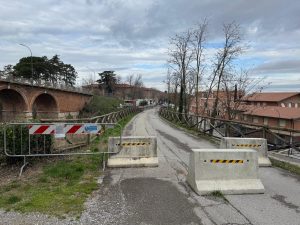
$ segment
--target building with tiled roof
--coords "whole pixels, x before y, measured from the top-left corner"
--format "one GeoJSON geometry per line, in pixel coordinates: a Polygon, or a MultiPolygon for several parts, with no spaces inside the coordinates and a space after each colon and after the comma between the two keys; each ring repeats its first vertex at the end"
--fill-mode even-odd
{"type": "Polygon", "coordinates": [[[270,92],[268,93],[258,93],[251,95],[244,99],[245,103],[240,109],[241,113],[237,117],[238,119],[246,122],[250,122],[254,124],[270,126],[277,127],[288,128],[300,130],[300,92],[270,92]]]}

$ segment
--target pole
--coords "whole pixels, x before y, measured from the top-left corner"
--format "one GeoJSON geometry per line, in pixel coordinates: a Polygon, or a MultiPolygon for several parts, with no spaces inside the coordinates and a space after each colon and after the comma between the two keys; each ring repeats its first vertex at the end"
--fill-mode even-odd
{"type": "Polygon", "coordinates": [[[31,84],[33,84],[33,63],[32,52],[29,46],[26,45],[22,43],[19,44],[24,47],[25,47],[30,51],[31,57],[31,84]]]}

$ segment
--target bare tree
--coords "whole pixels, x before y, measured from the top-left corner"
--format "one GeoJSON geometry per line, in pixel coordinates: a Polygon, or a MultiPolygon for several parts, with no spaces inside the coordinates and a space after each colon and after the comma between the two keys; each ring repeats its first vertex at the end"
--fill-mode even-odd
{"type": "Polygon", "coordinates": [[[96,78],[92,75],[94,74],[89,74],[88,77],[82,79],[82,85],[87,86],[91,85],[96,83],[96,78]]]}
{"type": "Polygon", "coordinates": [[[140,74],[139,74],[135,76],[134,79],[133,85],[137,87],[143,87],[142,75],[140,74]]]}
{"type": "Polygon", "coordinates": [[[196,114],[199,114],[199,84],[204,68],[204,45],[206,40],[207,34],[207,30],[208,24],[207,19],[204,19],[202,23],[197,24],[193,31],[192,38],[192,44],[194,52],[195,62],[196,63],[195,74],[196,78],[195,83],[195,88],[196,108],[196,114]]]}
{"type": "Polygon", "coordinates": [[[213,74],[209,91],[208,97],[210,94],[215,81],[216,83],[216,93],[211,116],[213,117],[217,116],[218,110],[219,94],[221,82],[223,78],[225,73],[228,73],[230,69],[234,59],[242,54],[243,49],[241,43],[241,37],[239,25],[234,22],[223,25],[224,40],[223,47],[217,51],[215,58],[213,74]]]}
{"type": "Polygon", "coordinates": [[[187,109],[190,109],[190,105],[194,92],[195,94],[196,80],[196,72],[195,70],[191,70],[187,73],[186,84],[186,91],[187,97],[186,99],[187,109]]]}
{"type": "Polygon", "coordinates": [[[133,86],[134,76],[132,73],[130,76],[129,74],[126,78],[126,82],[131,86],[133,86]]]}
{"type": "Polygon", "coordinates": [[[117,75],[116,78],[116,84],[121,84],[122,82],[122,77],[119,75],[117,75]]]}
{"type": "Polygon", "coordinates": [[[190,64],[192,60],[193,56],[193,53],[191,45],[192,32],[189,29],[188,31],[180,34],[176,34],[175,37],[170,38],[170,46],[168,54],[169,54],[170,58],[169,63],[171,64],[176,73],[180,74],[180,83],[179,104],[179,113],[186,112],[187,112],[187,107],[186,84],[186,80],[187,74],[190,68],[190,64]]]}
{"type": "Polygon", "coordinates": [[[172,75],[170,69],[171,68],[168,68],[166,78],[163,82],[166,84],[167,88],[167,95],[168,105],[170,102],[171,86],[172,84],[172,75]]]}
{"type": "Polygon", "coordinates": [[[171,75],[171,88],[170,92],[172,93],[171,95],[171,99],[170,99],[173,104],[174,104],[174,107],[177,111],[178,101],[178,91],[180,84],[181,76],[179,72],[175,72],[175,70],[171,75]]]}

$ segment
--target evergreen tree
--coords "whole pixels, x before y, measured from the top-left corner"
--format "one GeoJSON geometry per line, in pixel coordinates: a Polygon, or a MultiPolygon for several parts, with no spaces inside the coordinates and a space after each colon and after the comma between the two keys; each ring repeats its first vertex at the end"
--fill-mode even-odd
{"type": "Polygon", "coordinates": [[[108,95],[112,95],[115,87],[115,85],[117,82],[116,74],[114,74],[114,71],[104,71],[101,73],[99,73],[100,79],[96,81],[101,85],[104,85],[106,92],[108,95]]]}

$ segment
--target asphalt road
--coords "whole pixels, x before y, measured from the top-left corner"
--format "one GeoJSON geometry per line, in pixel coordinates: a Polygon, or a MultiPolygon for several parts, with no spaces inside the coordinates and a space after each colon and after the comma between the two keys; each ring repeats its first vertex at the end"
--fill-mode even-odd
{"type": "MultiPolygon", "coordinates": [[[[207,225],[226,224],[293,225],[300,225],[300,176],[296,176],[282,170],[274,168],[260,168],[259,173],[266,190],[266,194],[252,195],[225,195],[227,201],[211,196],[197,196],[186,183],[187,167],[189,154],[192,148],[217,148],[212,143],[192,136],[171,126],[159,117],[155,108],[137,115],[127,127],[124,132],[125,135],[155,135],[158,139],[159,168],[144,168],[110,169],[106,170],[100,191],[96,193],[92,201],[95,205],[85,212],[87,218],[93,218],[92,214],[102,215],[101,224],[163,224],[203,224],[207,225]]],[[[84,221],[85,215],[80,220],[87,223],[91,221],[84,221]]]]}
{"type": "Polygon", "coordinates": [[[186,182],[188,159],[192,148],[218,148],[209,142],[192,136],[171,126],[159,117],[156,109],[151,109],[137,115],[131,122],[124,131],[124,135],[143,135],[157,136],[158,142],[159,168],[134,168],[106,169],[103,176],[99,178],[99,189],[95,191],[85,204],[85,210],[79,219],[68,218],[64,219],[52,217],[37,213],[24,214],[15,212],[5,212],[0,210],[0,224],[14,225],[18,224],[83,225],[105,224],[110,225],[116,224],[125,225],[189,225],[201,224],[206,225],[243,225],[300,225],[300,176],[293,175],[283,170],[272,168],[260,168],[259,173],[266,190],[265,194],[251,195],[225,195],[226,200],[210,196],[199,196],[192,191],[186,182]]]}

